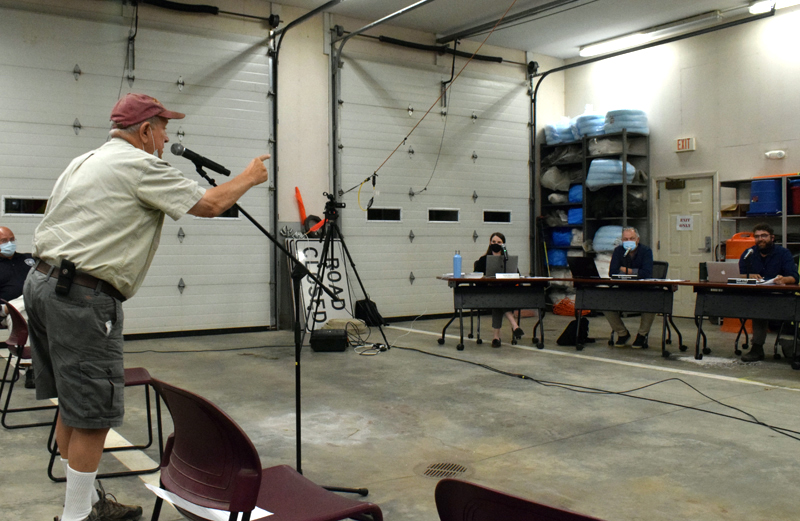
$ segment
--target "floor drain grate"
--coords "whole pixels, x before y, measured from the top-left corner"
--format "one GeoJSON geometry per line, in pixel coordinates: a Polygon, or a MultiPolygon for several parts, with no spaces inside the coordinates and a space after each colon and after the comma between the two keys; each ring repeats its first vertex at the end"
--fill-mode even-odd
{"type": "Polygon", "coordinates": [[[443,478],[454,477],[464,473],[468,470],[465,466],[455,463],[435,463],[428,466],[424,473],[425,476],[435,478],[443,478]]]}

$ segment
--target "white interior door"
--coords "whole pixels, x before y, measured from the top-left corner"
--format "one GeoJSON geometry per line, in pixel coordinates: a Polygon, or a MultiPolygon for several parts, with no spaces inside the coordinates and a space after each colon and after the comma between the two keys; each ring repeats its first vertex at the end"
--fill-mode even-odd
{"type": "MultiPolygon", "coordinates": [[[[698,280],[699,263],[713,260],[713,228],[714,202],[713,176],[708,177],[690,178],[685,179],[685,187],[678,189],[667,189],[665,181],[657,181],[657,205],[658,223],[657,238],[654,250],[656,259],[669,262],[668,278],[675,279],[698,280]]],[[[675,316],[692,317],[694,312],[695,297],[691,287],[681,286],[675,296],[673,312],[675,316]]]]}

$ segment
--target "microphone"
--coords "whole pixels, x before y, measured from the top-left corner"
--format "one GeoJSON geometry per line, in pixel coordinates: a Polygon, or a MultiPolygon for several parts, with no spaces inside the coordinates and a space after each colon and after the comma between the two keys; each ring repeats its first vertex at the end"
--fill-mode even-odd
{"type": "Polygon", "coordinates": [[[176,143],[171,146],[171,152],[175,155],[182,156],[190,160],[198,167],[204,167],[223,175],[230,176],[230,171],[221,165],[184,147],[183,145],[176,143]]]}
{"type": "Polygon", "coordinates": [[[635,248],[627,248],[625,251],[624,257],[625,257],[635,248]]]}
{"type": "Polygon", "coordinates": [[[508,254],[505,246],[503,245],[502,249],[503,253],[503,256],[505,261],[508,261],[508,254]]]}
{"type": "Polygon", "coordinates": [[[743,260],[747,260],[749,256],[753,253],[753,247],[749,248],[743,259],[743,260]]]}

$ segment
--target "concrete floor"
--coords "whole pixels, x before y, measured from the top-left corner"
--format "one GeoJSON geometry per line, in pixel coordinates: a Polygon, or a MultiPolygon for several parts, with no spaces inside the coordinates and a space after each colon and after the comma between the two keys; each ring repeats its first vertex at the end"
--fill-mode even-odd
{"type": "MultiPolygon", "coordinates": [[[[635,398],[650,398],[747,419],[747,413],[772,426],[800,431],[800,376],[785,360],[743,364],[733,355],[733,336],[709,325],[709,345],[714,351],[699,362],[693,359],[695,327],[689,320],[676,319],[690,351],[681,354],[674,340],[671,359],[660,358],[660,321],[654,324],[650,350],[608,347],[606,340],[610,329],[603,317],[591,318],[590,335],[599,339],[579,353],[572,347],[559,347],[554,342],[570,319],[547,315],[545,350],[531,347],[532,318],[522,321],[527,334],[519,345],[495,349],[468,339],[465,350],[457,352],[455,336],[440,346],[437,341],[444,319],[392,324],[385,332],[394,349],[371,356],[360,356],[351,350],[341,353],[302,352],[302,468],[306,476],[320,484],[369,488],[368,500],[380,505],[387,520],[437,521],[433,490],[438,480],[423,475],[435,463],[457,463],[467,468],[462,478],[531,499],[610,520],[797,520],[797,470],[800,466],[800,443],[767,427],[674,405],[635,398]],[[617,392],[640,389],[621,395],[575,392],[546,382],[559,382],[617,392]],[[488,368],[527,375],[525,379],[503,375],[488,368]],[[711,398],[743,410],[739,412],[716,403],[711,398]]],[[[241,424],[260,452],[264,465],[295,464],[294,353],[290,331],[133,341],[126,343],[126,367],[144,366],[155,377],[199,393],[215,402],[241,424]]],[[[50,520],[60,513],[65,486],[47,480],[47,427],[0,432],[0,520],[50,520]]],[[[142,504],[148,520],[155,500],[142,481],[157,483],[157,475],[104,480],[104,486],[122,502],[142,504]]],[[[119,434],[133,442],[141,439],[142,395],[134,390],[126,395],[127,417],[119,434]]],[[[113,455],[104,455],[102,470],[121,467],[113,455]]],[[[14,395],[23,403],[32,401],[33,391],[20,388],[14,395]]],[[[161,520],[182,519],[173,509],[164,510],[161,520]]],[[[638,326],[638,317],[625,319],[631,332],[638,326]]],[[[484,318],[483,331],[489,331],[489,318],[484,318]]],[[[373,330],[371,342],[382,341],[373,330]]],[[[155,449],[145,453],[156,460],[155,449]]]]}

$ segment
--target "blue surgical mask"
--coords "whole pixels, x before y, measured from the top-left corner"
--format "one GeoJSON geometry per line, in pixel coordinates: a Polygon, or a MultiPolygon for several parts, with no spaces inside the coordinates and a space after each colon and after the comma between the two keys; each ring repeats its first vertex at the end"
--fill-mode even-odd
{"type": "Polygon", "coordinates": [[[636,248],[636,242],[634,241],[623,241],[622,246],[627,250],[631,250],[636,248]]]}
{"type": "Polygon", "coordinates": [[[0,245],[0,253],[4,256],[9,257],[13,256],[16,250],[16,245],[15,241],[9,241],[0,245]]]}

